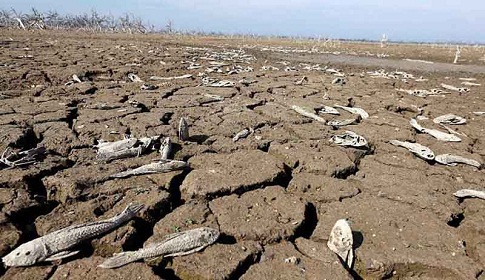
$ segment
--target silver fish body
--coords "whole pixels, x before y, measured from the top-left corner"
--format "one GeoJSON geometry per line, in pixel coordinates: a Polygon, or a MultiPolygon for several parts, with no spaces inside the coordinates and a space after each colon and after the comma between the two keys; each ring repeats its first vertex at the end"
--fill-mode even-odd
{"type": "Polygon", "coordinates": [[[174,171],[183,169],[188,167],[188,163],[183,161],[171,160],[164,160],[160,160],[160,161],[144,165],[134,169],[125,171],[111,175],[110,178],[123,178],[127,177],[147,174],[162,173],[174,171]]]}
{"type": "Polygon", "coordinates": [[[434,152],[429,148],[420,144],[416,143],[407,142],[407,141],[392,140],[388,142],[395,146],[402,147],[407,149],[414,154],[423,159],[428,160],[433,160],[435,157],[434,152]]]}
{"type": "Polygon", "coordinates": [[[369,145],[368,144],[367,140],[363,137],[351,131],[345,131],[345,133],[340,135],[335,135],[331,138],[331,142],[341,146],[349,146],[359,148],[367,147],[369,145]]]}
{"type": "Polygon", "coordinates": [[[455,196],[459,198],[465,198],[469,197],[472,198],[476,198],[485,199],[485,191],[474,190],[470,189],[461,189],[454,193],[454,197],[455,196]]]}
{"type": "Polygon", "coordinates": [[[449,154],[440,154],[435,157],[435,161],[441,164],[452,166],[456,166],[459,163],[470,165],[480,169],[482,165],[482,164],[477,161],[460,156],[449,154]]]}
{"type": "Polygon", "coordinates": [[[161,144],[159,151],[161,156],[161,160],[165,160],[169,158],[172,151],[172,143],[170,138],[168,137],[166,137],[161,144]]]}
{"type": "Polygon", "coordinates": [[[311,118],[315,120],[324,124],[326,124],[326,120],[322,118],[314,113],[304,108],[299,106],[294,105],[290,107],[292,109],[299,114],[309,118],[311,118]]]}
{"type": "Polygon", "coordinates": [[[467,122],[465,118],[452,114],[447,114],[434,118],[433,121],[434,123],[441,124],[446,124],[457,125],[464,124],[467,122]]]}
{"type": "Polygon", "coordinates": [[[441,141],[452,142],[460,142],[461,140],[459,137],[453,134],[446,133],[435,129],[428,129],[423,127],[417,123],[416,119],[411,119],[410,122],[411,126],[421,133],[425,133],[428,134],[441,141]]]}
{"type": "Polygon", "coordinates": [[[118,227],[122,224],[133,218],[144,206],[140,204],[131,204],[126,207],[122,213],[109,219],[77,225],[70,226],[50,233],[25,243],[21,245],[1,259],[6,266],[29,266],[39,262],[60,259],[71,256],[78,252],[71,252],[69,249],[84,241],[103,234],[118,227]]]}
{"type": "Polygon", "coordinates": [[[185,118],[182,117],[179,122],[178,133],[178,137],[181,141],[185,141],[189,140],[189,130],[188,125],[185,118]]]}
{"type": "Polygon", "coordinates": [[[166,257],[169,256],[178,256],[190,254],[201,250],[217,241],[219,237],[220,233],[218,230],[206,227],[203,227],[181,232],[170,235],[161,242],[151,244],[137,251],[131,251],[119,253],[108,259],[98,266],[104,268],[116,268],[141,259],[152,258],[162,256],[166,257]]]}
{"type": "Polygon", "coordinates": [[[349,107],[337,105],[334,105],[335,108],[339,108],[348,112],[353,113],[351,114],[356,114],[360,115],[362,119],[366,119],[369,118],[369,115],[364,109],[355,107],[349,107]]]}

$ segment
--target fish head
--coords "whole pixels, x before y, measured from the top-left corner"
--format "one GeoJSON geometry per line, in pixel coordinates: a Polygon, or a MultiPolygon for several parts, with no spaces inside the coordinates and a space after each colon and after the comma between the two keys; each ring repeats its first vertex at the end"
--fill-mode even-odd
{"type": "Polygon", "coordinates": [[[216,242],[220,235],[220,234],[219,230],[206,227],[208,228],[203,228],[202,232],[200,234],[200,240],[205,244],[211,244],[215,242],[216,242]]]}
{"type": "Polygon", "coordinates": [[[7,266],[29,266],[34,264],[45,259],[46,255],[46,249],[44,245],[40,242],[34,240],[29,242],[28,242],[21,245],[15,249],[7,255],[2,258],[2,262],[7,266]]]}

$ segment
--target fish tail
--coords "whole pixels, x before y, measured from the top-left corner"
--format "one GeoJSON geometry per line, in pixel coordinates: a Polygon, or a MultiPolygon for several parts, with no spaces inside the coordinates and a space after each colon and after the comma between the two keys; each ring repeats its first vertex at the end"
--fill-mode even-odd
{"type": "Polygon", "coordinates": [[[98,265],[98,267],[111,269],[120,267],[130,263],[138,260],[141,259],[136,252],[122,252],[117,254],[116,254],[112,257],[105,260],[102,264],[98,265]]]}

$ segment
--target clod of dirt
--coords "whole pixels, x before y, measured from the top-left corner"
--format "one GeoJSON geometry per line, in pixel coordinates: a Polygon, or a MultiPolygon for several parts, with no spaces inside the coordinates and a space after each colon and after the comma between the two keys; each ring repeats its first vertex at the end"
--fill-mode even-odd
{"type": "Polygon", "coordinates": [[[60,265],[50,279],[53,280],[59,280],[63,279],[77,280],[94,279],[101,280],[124,279],[135,279],[158,280],[161,278],[155,275],[150,268],[142,263],[132,263],[117,269],[101,269],[96,267],[106,259],[99,257],[91,257],[73,261],[66,264],[60,265]]]}
{"type": "Polygon", "coordinates": [[[218,280],[229,279],[237,279],[242,270],[244,270],[246,266],[250,265],[256,261],[260,248],[255,242],[242,242],[235,244],[215,244],[205,248],[202,252],[182,257],[178,257],[174,258],[169,268],[173,269],[176,275],[182,279],[218,280]]]}
{"type": "Polygon", "coordinates": [[[229,154],[204,154],[198,155],[190,159],[189,163],[194,170],[190,173],[183,182],[180,188],[183,197],[196,197],[217,196],[223,194],[228,194],[236,192],[240,192],[247,189],[252,189],[275,182],[277,178],[284,174],[284,170],[282,162],[275,158],[261,151],[254,150],[252,151],[242,151],[229,154]]]}
{"type": "Polygon", "coordinates": [[[355,164],[350,160],[346,154],[341,148],[329,146],[320,141],[304,141],[300,142],[283,144],[271,144],[269,151],[270,154],[276,157],[284,160],[287,165],[295,169],[294,173],[304,172],[329,176],[340,178],[344,178],[356,170],[355,164]]]}
{"type": "Polygon", "coordinates": [[[288,194],[281,186],[271,186],[264,189],[255,190],[244,194],[240,196],[234,195],[224,197],[211,201],[209,206],[219,222],[221,231],[234,237],[238,240],[252,240],[259,241],[264,244],[278,241],[282,239],[288,239],[294,236],[298,228],[303,224],[305,217],[305,204],[301,202],[298,198],[288,194]]]}
{"type": "Polygon", "coordinates": [[[0,241],[1,239],[0,248],[0,255],[3,256],[17,245],[19,241],[21,236],[21,232],[15,228],[12,224],[8,223],[1,223],[0,228],[0,241]]]}
{"type": "Polygon", "coordinates": [[[184,204],[165,216],[165,217],[156,223],[153,229],[153,235],[145,242],[145,246],[151,243],[160,242],[170,234],[200,227],[209,227],[218,229],[219,227],[215,218],[205,202],[199,202],[194,200],[184,204]]]}
{"type": "Polygon", "coordinates": [[[296,250],[293,244],[284,241],[277,244],[266,246],[263,254],[259,263],[252,265],[249,270],[240,278],[244,280],[261,279],[279,279],[284,271],[284,279],[353,279],[345,269],[340,264],[336,255],[325,257],[324,261],[308,257],[302,254],[296,250]],[[299,259],[299,263],[289,263],[284,260],[290,257],[295,257],[299,259]]]}
{"type": "Polygon", "coordinates": [[[293,177],[288,186],[287,190],[292,193],[301,195],[309,201],[314,202],[321,202],[323,203],[335,201],[341,201],[344,199],[354,197],[360,193],[361,184],[358,180],[352,179],[343,180],[325,176],[307,173],[296,173],[293,177]]]}
{"type": "Polygon", "coordinates": [[[49,279],[49,275],[51,275],[55,270],[55,266],[41,265],[43,266],[23,267],[10,267],[7,271],[0,279],[11,280],[23,280],[27,279],[32,280],[45,280],[49,279]]]}

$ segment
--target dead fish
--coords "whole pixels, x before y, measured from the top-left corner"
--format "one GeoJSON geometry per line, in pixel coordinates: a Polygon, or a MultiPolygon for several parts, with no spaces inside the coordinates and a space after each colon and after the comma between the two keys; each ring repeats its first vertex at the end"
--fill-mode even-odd
{"type": "Polygon", "coordinates": [[[438,163],[451,166],[455,166],[459,163],[470,165],[480,169],[482,165],[477,161],[459,156],[455,155],[447,154],[436,155],[435,159],[438,163]]]}
{"type": "Polygon", "coordinates": [[[433,122],[439,124],[446,124],[457,125],[464,124],[466,123],[466,119],[462,117],[452,114],[447,114],[440,116],[433,119],[433,122]]]}
{"type": "Polygon", "coordinates": [[[233,141],[236,142],[241,139],[244,138],[245,138],[255,131],[251,128],[246,128],[236,134],[233,138],[233,141]]]}
{"type": "Polygon", "coordinates": [[[188,125],[185,118],[182,117],[179,122],[178,133],[177,132],[178,137],[181,141],[185,141],[189,140],[189,130],[188,125]]]}
{"type": "Polygon", "coordinates": [[[206,227],[198,228],[172,234],[168,236],[163,240],[161,242],[149,244],[145,247],[136,251],[130,251],[118,253],[103,262],[99,267],[104,268],[117,268],[138,260],[151,258],[181,256],[195,253],[216,242],[220,235],[218,230],[206,227]]]}
{"type": "Polygon", "coordinates": [[[70,251],[71,248],[79,244],[83,241],[96,237],[114,229],[133,218],[144,206],[141,204],[135,204],[131,203],[120,214],[109,219],[70,226],[50,233],[30,241],[21,245],[1,259],[6,266],[30,266],[40,262],[57,260],[69,257],[79,253],[79,251],[70,251]]]}
{"type": "Polygon", "coordinates": [[[341,258],[343,262],[347,264],[348,268],[352,268],[354,256],[353,253],[353,238],[352,231],[346,219],[339,219],[335,224],[331,231],[329,239],[327,243],[328,248],[335,253],[341,258]]]}
{"type": "Polygon", "coordinates": [[[342,109],[353,114],[359,114],[362,119],[366,119],[369,118],[369,115],[364,109],[355,107],[349,107],[337,105],[334,105],[334,107],[342,109]]]}
{"type": "Polygon", "coordinates": [[[175,80],[182,79],[190,78],[193,76],[190,74],[185,74],[185,75],[173,77],[164,77],[152,76],[151,75],[150,80],[167,80],[167,81],[171,80],[175,80]]]}
{"type": "Polygon", "coordinates": [[[468,198],[466,197],[476,198],[485,199],[485,191],[481,191],[469,189],[462,189],[454,193],[454,197],[455,196],[459,198],[468,198]]]}
{"type": "Polygon", "coordinates": [[[168,137],[166,137],[161,144],[159,151],[160,153],[162,161],[163,160],[167,160],[170,156],[172,148],[172,143],[170,138],[168,137]]]}
{"type": "Polygon", "coordinates": [[[338,77],[331,81],[332,84],[345,85],[346,83],[345,79],[342,77],[338,77]]]}
{"type": "Polygon", "coordinates": [[[469,88],[465,88],[461,87],[460,88],[445,84],[442,83],[441,86],[442,87],[446,89],[456,91],[460,93],[469,92],[470,90],[469,88]]]}
{"type": "Polygon", "coordinates": [[[432,160],[436,157],[435,156],[432,150],[429,148],[420,144],[416,143],[407,142],[407,141],[392,140],[388,142],[395,146],[402,147],[407,149],[414,154],[423,159],[428,160],[432,160]]]}
{"type": "Polygon", "coordinates": [[[231,87],[235,86],[235,83],[231,81],[226,80],[222,80],[220,81],[215,82],[208,84],[206,84],[206,86],[213,87],[231,87]]]}
{"type": "Polygon", "coordinates": [[[441,141],[452,142],[460,142],[461,140],[459,137],[453,134],[449,134],[435,129],[428,129],[421,126],[417,123],[416,119],[411,119],[410,122],[411,126],[421,133],[425,133],[428,134],[441,141]]]}
{"type": "Polygon", "coordinates": [[[455,134],[460,136],[469,137],[466,134],[458,132],[450,128],[443,124],[441,124],[439,125],[450,133],[455,134]]]}
{"type": "Polygon", "coordinates": [[[360,116],[359,118],[353,119],[335,120],[328,121],[327,124],[328,125],[336,128],[349,125],[356,124],[360,121],[360,116]]]}
{"type": "Polygon", "coordinates": [[[325,114],[327,114],[340,115],[339,111],[332,107],[328,106],[323,106],[325,107],[321,109],[318,113],[325,114]]]}
{"type": "Polygon", "coordinates": [[[308,82],[308,78],[305,76],[304,75],[301,79],[295,82],[295,85],[303,85],[304,82],[308,82]]]}
{"type": "Polygon", "coordinates": [[[140,79],[136,74],[132,73],[128,73],[127,75],[128,79],[132,82],[142,82],[144,81],[140,79]]]}
{"type": "Polygon", "coordinates": [[[332,136],[331,141],[332,142],[338,145],[343,146],[349,146],[357,148],[367,147],[368,143],[366,139],[363,137],[351,131],[345,131],[345,133],[340,135],[336,135],[332,136]]]}
{"type": "Polygon", "coordinates": [[[294,105],[290,107],[296,112],[306,117],[311,118],[315,120],[324,124],[326,124],[326,120],[324,119],[312,112],[309,112],[308,110],[304,108],[299,106],[294,105]]]}
{"type": "Polygon", "coordinates": [[[149,149],[154,143],[159,140],[159,136],[153,137],[144,137],[139,139],[135,138],[131,138],[118,141],[114,142],[101,143],[97,145],[98,149],[96,157],[98,160],[107,162],[119,159],[131,157],[139,156],[149,149]]]}
{"type": "Polygon", "coordinates": [[[155,90],[159,88],[158,86],[150,84],[144,84],[139,88],[142,90],[155,90]]]}
{"type": "Polygon", "coordinates": [[[160,160],[160,161],[144,165],[134,169],[125,171],[111,175],[109,178],[124,178],[132,176],[144,175],[145,174],[164,173],[183,169],[189,166],[186,162],[182,161],[172,160],[160,160]]]}

